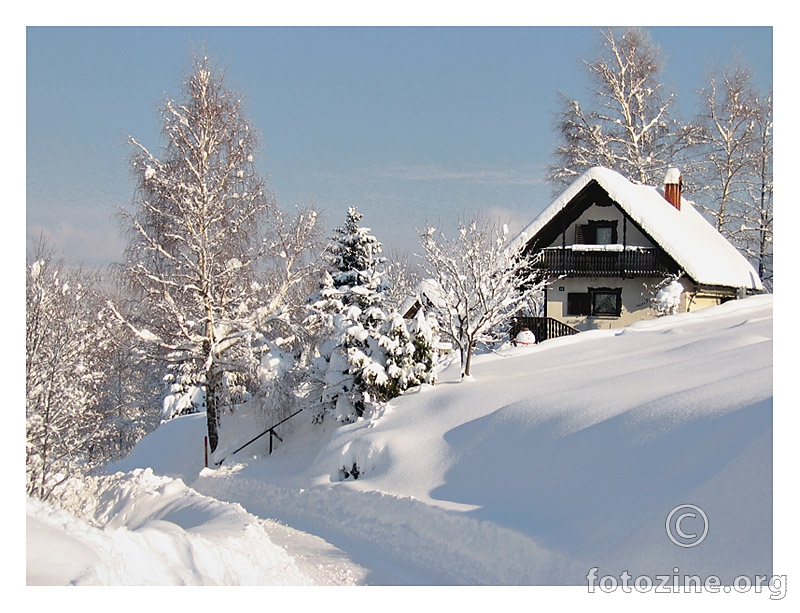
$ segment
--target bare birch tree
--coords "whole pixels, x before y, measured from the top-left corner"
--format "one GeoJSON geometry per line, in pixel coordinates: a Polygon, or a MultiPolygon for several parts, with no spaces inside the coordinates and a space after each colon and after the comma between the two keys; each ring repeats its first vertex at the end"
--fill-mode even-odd
{"type": "Polygon", "coordinates": [[[711,219],[718,230],[755,264],[766,286],[771,288],[772,266],[772,150],[772,93],[760,96],[752,82],[752,73],[737,63],[710,73],[708,86],[702,93],[703,114],[699,122],[703,130],[700,151],[698,172],[700,188],[696,191],[696,199],[699,206],[711,219]]]}
{"type": "Polygon", "coordinates": [[[196,57],[183,83],[180,100],[167,100],[161,111],[165,144],[162,155],[157,156],[133,138],[129,139],[134,149],[130,165],[137,187],[133,212],[123,212],[123,223],[130,239],[122,269],[130,291],[142,300],[146,316],[143,322],[131,322],[131,329],[158,349],[159,357],[177,370],[188,383],[203,389],[211,451],[216,448],[224,382],[232,379],[227,373],[247,377],[258,362],[249,347],[264,326],[286,319],[283,308],[292,287],[302,280],[305,263],[302,254],[317,227],[314,211],[300,211],[293,221],[279,211],[254,163],[258,144],[256,133],[245,117],[241,97],[225,85],[224,74],[205,57],[196,57]]]}
{"type": "Polygon", "coordinates": [[[703,130],[700,146],[702,152],[700,172],[705,179],[696,196],[701,207],[713,220],[716,229],[725,235],[730,235],[730,221],[737,211],[741,211],[747,196],[745,179],[752,164],[752,154],[756,136],[756,95],[751,85],[751,74],[740,66],[733,67],[712,73],[709,77],[709,86],[701,92],[704,111],[700,121],[703,130]]]}
{"type": "Polygon", "coordinates": [[[735,221],[739,226],[732,234],[731,239],[756,266],[758,273],[768,291],[773,291],[773,107],[772,92],[756,99],[755,126],[750,165],[746,183],[747,198],[741,213],[735,221]]]}
{"type": "Polygon", "coordinates": [[[693,141],[694,127],[681,125],[670,117],[675,95],[667,92],[661,78],[663,64],[661,52],[643,29],[627,28],[619,32],[609,29],[602,32],[597,60],[584,62],[590,81],[590,103],[585,107],[576,99],[561,94],[561,109],[558,113],[556,126],[561,140],[555,151],[557,162],[548,169],[548,179],[557,184],[569,183],[590,167],[601,166],[615,170],[635,182],[643,184],[658,184],[669,166],[675,165],[677,156],[693,141]]]}
{"type": "Polygon", "coordinates": [[[413,295],[415,288],[419,285],[420,279],[417,268],[409,261],[408,254],[393,250],[387,258],[386,269],[386,275],[390,281],[390,286],[386,293],[386,299],[391,308],[399,310],[406,299],[413,295]]]}

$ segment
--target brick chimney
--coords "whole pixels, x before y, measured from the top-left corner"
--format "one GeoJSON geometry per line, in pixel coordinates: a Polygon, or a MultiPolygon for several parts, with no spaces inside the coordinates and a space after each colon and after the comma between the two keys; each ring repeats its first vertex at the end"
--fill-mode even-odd
{"type": "Polygon", "coordinates": [[[677,168],[671,168],[667,170],[664,181],[664,198],[678,210],[681,209],[682,178],[680,172],[677,168]]]}

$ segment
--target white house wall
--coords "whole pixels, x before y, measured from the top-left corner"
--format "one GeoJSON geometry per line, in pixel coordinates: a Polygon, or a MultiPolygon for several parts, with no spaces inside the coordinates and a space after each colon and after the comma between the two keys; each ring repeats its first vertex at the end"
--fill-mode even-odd
{"type": "Polygon", "coordinates": [[[653,319],[656,315],[649,305],[649,298],[643,295],[645,283],[651,284],[660,281],[655,279],[627,279],[602,277],[587,278],[565,278],[554,281],[547,289],[546,306],[546,315],[554,318],[582,331],[623,327],[639,321],[653,319]],[[622,308],[620,316],[567,316],[567,297],[569,293],[586,293],[591,288],[621,288],[622,308]]]}
{"type": "MultiPolygon", "coordinates": [[[[636,322],[655,318],[656,314],[650,306],[650,296],[645,286],[653,287],[663,279],[655,278],[643,278],[625,279],[609,277],[560,278],[548,286],[546,294],[546,316],[555,318],[581,331],[624,327],[636,322]],[[622,312],[618,317],[609,315],[589,316],[568,315],[568,294],[573,293],[586,293],[591,288],[600,288],[621,289],[622,312]]],[[[682,279],[685,290],[682,294],[679,312],[697,311],[708,307],[717,305],[735,297],[728,288],[711,289],[707,288],[699,288],[690,281],[682,279]]]]}
{"type": "MultiPolygon", "coordinates": [[[[629,279],[602,277],[579,277],[558,279],[547,289],[546,314],[582,331],[596,329],[623,327],[640,320],[652,319],[655,315],[649,304],[649,299],[643,296],[644,284],[656,284],[662,279],[629,279]],[[567,314],[567,297],[569,293],[585,293],[591,288],[621,288],[622,309],[620,316],[571,316],[567,314]]],[[[603,206],[591,205],[566,230],[565,245],[570,246],[575,243],[575,225],[586,225],[591,221],[617,221],[617,243],[625,245],[652,248],[654,244],[629,221],[625,223],[624,214],[617,206],[603,206]]],[[[561,247],[563,237],[559,236],[549,247],[561,247]]]]}

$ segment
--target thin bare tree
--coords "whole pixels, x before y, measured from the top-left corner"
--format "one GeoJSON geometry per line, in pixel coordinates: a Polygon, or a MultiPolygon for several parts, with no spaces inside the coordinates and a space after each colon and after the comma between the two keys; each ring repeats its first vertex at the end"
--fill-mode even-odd
{"type": "Polygon", "coordinates": [[[507,226],[497,224],[479,213],[468,221],[459,221],[456,238],[447,239],[442,232],[429,225],[418,232],[423,250],[423,267],[432,284],[428,297],[438,317],[441,334],[453,342],[460,352],[462,378],[470,377],[473,351],[477,343],[491,343],[499,339],[498,328],[503,328],[500,334],[507,333],[507,324],[514,313],[527,304],[533,294],[541,289],[542,283],[534,280],[527,260],[509,246],[507,226]]]}

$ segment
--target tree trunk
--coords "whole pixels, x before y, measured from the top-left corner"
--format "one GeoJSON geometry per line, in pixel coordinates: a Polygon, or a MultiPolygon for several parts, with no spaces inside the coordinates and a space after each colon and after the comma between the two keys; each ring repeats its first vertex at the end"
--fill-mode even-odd
{"type": "Polygon", "coordinates": [[[467,352],[466,353],[466,357],[463,361],[464,365],[462,377],[467,377],[471,376],[471,371],[472,349],[472,343],[468,343],[466,347],[463,351],[467,352]]]}
{"type": "Polygon", "coordinates": [[[219,395],[218,393],[221,382],[220,374],[213,367],[206,375],[206,401],[207,423],[208,437],[210,450],[213,454],[218,445],[219,436],[218,432],[219,428],[219,395]]]}

